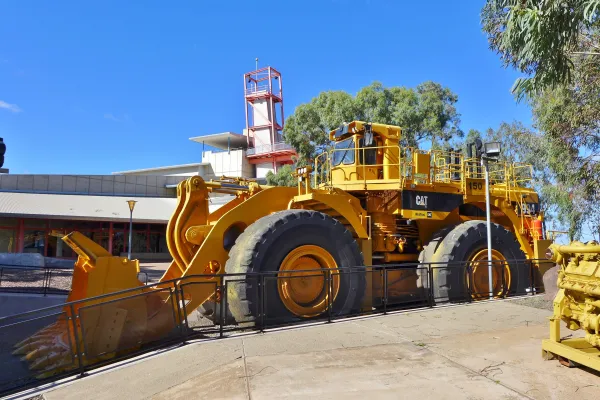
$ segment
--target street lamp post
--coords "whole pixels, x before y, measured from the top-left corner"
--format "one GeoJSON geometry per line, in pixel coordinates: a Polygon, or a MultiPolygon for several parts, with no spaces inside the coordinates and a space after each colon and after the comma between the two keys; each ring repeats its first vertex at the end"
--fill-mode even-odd
{"type": "Polygon", "coordinates": [[[491,142],[489,143],[485,143],[484,148],[484,153],[481,158],[481,163],[484,170],[486,198],[486,215],[487,237],[488,263],[488,278],[489,298],[493,300],[493,296],[492,253],[491,220],[489,178],[488,161],[497,161],[499,157],[501,148],[500,142],[491,142]]]}
{"type": "Polygon", "coordinates": [[[132,215],[134,210],[135,204],[138,202],[134,200],[128,200],[127,202],[129,206],[130,212],[130,219],[129,236],[128,255],[128,259],[131,260],[132,237],[132,215]]]}

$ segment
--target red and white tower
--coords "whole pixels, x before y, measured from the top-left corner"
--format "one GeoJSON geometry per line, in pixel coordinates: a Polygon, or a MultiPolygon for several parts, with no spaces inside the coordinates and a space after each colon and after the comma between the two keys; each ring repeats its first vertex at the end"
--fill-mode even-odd
{"type": "Polygon", "coordinates": [[[256,178],[264,178],[268,171],[276,172],[280,165],[292,163],[292,156],[296,154],[293,147],[283,142],[282,133],[284,122],[282,81],[281,74],[272,67],[264,67],[244,74],[244,90],[246,121],[246,126],[244,133],[248,139],[248,148],[246,154],[249,162],[256,165],[256,178]]]}

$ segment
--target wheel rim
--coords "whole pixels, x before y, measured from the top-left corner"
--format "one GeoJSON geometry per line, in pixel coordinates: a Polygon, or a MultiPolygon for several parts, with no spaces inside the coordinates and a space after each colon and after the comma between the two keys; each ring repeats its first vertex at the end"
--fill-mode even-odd
{"type": "Polygon", "coordinates": [[[335,300],[339,291],[339,275],[331,272],[331,299],[330,301],[326,283],[327,277],[327,270],[335,270],[337,266],[335,260],[328,251],[318,246],[312,245],[302,245],[291,251],[281,263],[278,281],[278,293],[285,307],[294,314],[303,317],[309,317],[318,315],[326,311],[327,304],[335,300]]]}
{"type": "MultiPolygon", "coordinates": [[[[489,286],[488,254],[487,248],[479,251],[470,258],[471,273],[467,280],[473,299],[482,299],[489,298],[490,291],[489,286]]],[[[502,297],[510,286],[511,280],[511,276],[510,269],[505,257],[498,251],[492,248],[492,281],[493,293],[495,297],[502,297]],[[504,276],[501,275],[504,270],[504,276]]]]}

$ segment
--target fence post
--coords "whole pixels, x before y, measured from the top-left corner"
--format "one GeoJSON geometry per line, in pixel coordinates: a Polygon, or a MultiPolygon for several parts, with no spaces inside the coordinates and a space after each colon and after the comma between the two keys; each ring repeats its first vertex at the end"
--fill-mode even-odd
{"type": "Polygon", "coordinates": [[[51,271],[50,268],[45,268],[44,274],[43,293],[44,298],[47,294],[48,289],[50,282],[50,275],[51,271]]]}
{"type": "Polygon", "coordinates": [[[327,292],[327,294],[328,292],[326,305],[328,310],[328,322],[330,323],[332,320],[332,309],[331,298],[332,294],[331,287],[331,269],[327,269],[326,272],[326,276],[327,292]]]}
{"type": "MultiPolygon", "coordinates": [[[[224,334],[223,329],[226,319],[225,314],[225,304],[227,300],[227,289],[228,281],[225,281],[224,284],[218,285],[221,290],[221,301],[219,305],[220,309],[220,317],[219,338],[223,338],[224,334]]],[[[222,279],[221,282],[222,284],[222,279]]]]}
{"type": "Polygon", "coordinates": [[[533,295],[534,295],[534,271],[533,262],[530,260],[528,260],[529,265],[530,277],[530,294],[533,295]]]}
{"type": "Polygon", "coordinates": [[[428,298],[429,308],[433,308],[434,303],[435,299],[434,291],[433,268],[431,263],[427,263],[427,267],[428,287],[429,285],[428,294],[428,298]]]}
{"type": "Polygon", "coordinates": [[[259,282],[258,282],[260,293],[259,309],[260,329],[261,332],[264,332],[264,308],[265,303],[264,300],[265,296],[264,295],[265,291],[264,286],[265,286],[264,281],[264,274],[260,272],[259,278],[259,282]]]}
{"type": "Polygon", "coordinates": [[[183,334],[182,332],[180,320],[181,320],[179,311],[179,307],[177,299],[178,297],[177,293],[177,289],[175,283],[173,282],[174,287],[173,288],[169,287],[169,298],[172,304],[172,311],[174,319],[174,322],[179,330],[181,335],[183,334]]]}
{"type": "MultiPolygon", "coordinates": [[[[173,290],[175,297],[175,303],[174,312],[176,312],[176,321],[179,327],[180,333],[182,339],[182,343],[185,344],[186,334],[184,330],[184,325],[182,315],[182,311],[179,305],[183,303],[183,294],[181,297],[181,302],[180,304],[179,289],[181,289],[177,287],[177,284],[174,280],[173,285],[173,290]]],[[[187,316],[184,311],[184,317],[187,322],[187,316]]]]}
{"type": "MultiPolygon", "coordinates": [[[[472,284],[471,285],[468,284],[469,280],[472,283],[473,279],[472,262],[468,261],[464,266],[464,269],[465,267],[467,273],[465,275],[467,279],[466,292],[466,296],[465,300],[467,300],[470,304],[473,300],[473,291],[472,284]]],[[[491,292],[491,288],[488,288],[490,291],[491,292]]],[[[489,297],[489,292],[488,295],[489,297]]]]}
{"type": "Polygon", "coordinates": [[[67,318],[67,325],[69,320],[71,321],[72,325],[73,332],[76,352],[77,357],[79,366],[80,373],[80,377],[83,377],[85,374],[85,368],[83,362],[83,355],[80,348],[79,337],[77,330],[77,321],[78,315],[75,314],[74,306],[75,305],[71,304],[69,305],[71,316],[67,318]]]}
{"type": "Polygon", "coordinates": [[[387,313],[388,293],[388,280],[387,267],[383,266],[383,276],[384,294],[383,298],[384,314],[385,316],[387,313]]]}

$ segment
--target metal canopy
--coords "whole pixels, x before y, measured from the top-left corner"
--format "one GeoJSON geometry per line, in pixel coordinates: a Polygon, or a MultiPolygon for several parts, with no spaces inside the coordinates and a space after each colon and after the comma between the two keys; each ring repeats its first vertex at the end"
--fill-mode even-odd
{"type": "Polygon", "coordinates": [[[244,148],[245,150],[248,146],[247,137],[243,135],[232,132],[225,132],[221,133],[199,136],[190,138],[190,140],[196,142],[205,144],[209,146],[223,150],[244,148]]]}

